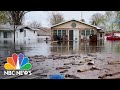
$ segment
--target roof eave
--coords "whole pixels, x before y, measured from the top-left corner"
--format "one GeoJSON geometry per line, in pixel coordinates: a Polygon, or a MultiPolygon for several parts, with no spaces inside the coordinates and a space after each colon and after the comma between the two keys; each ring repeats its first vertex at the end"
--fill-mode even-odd
{"type": "Polygon", "coordinates": [[[97,29],[102,29],[98,27],[93,25],[87,24],[87,23],[75,20],[68,20],[70,21],[66,21],[52,26],[51,29],[57,26],[71,21],[75,21],[80,23],[85,24],[89,26],[93,27],[97,29]]]}

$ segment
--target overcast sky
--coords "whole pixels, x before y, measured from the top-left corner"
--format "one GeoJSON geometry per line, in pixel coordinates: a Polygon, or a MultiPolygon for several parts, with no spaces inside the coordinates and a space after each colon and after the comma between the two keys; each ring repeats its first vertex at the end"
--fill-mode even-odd
{"type": "MultiPolygon", "coordinates": [[[[41,23],[43,27],[50,27],[50,25],[48,21],[48,19],[49,13],[46,11],[30,11],[32,12],[28,12],[25,16],[25,22],[24,20],[25,24],[26,24],[30,22],[37,21],[35,22],[40,22],[41,23]]],[[[81,20],[81,11],[60,11],[60,13],[62,13],[65,19],[65,20],[69,20],[73,19],[77,20],[81,20]]],[[[99,13],[103,14],[106,12],[102,11],[82,11],[82,18],[86,21],[84,22],[89,23],[91,16],[95,13],[99,13]]]]}

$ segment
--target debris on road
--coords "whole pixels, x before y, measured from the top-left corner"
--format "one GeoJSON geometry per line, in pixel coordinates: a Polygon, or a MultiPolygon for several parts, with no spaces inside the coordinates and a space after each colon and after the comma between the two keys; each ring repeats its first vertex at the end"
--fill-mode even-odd
{"type": "Polygon", "coordinates": [[[79,64],[72,63],[72,65],[85,65],[82,63],[77,63],[79,64]]]}
{"type": "Polygon", "coordinates": [[[46,60],[41,60],[37,59],[39,60],[35,60],[35,62],[42,62],[46,60]]]}
{"type": "Polygon", "coordinates": [[[118,64],[120,64],[120,61],[115,61],[111,62],[108,62],[109,65],[118,64]]]}
{"type": "Polygon", "coordinates": [[[100,69],[95,66],[94,65],[91,69],[90,67],[90,70],[102,70],[100,69]]]}
{"type": "Polygon", "coordinates": [[[38,73],[33,75],[42,76],[47,77],[47,75],[42,75],[42,73],[38,73]]]}
{"type": "Polygon", "coordinates": [[[57,67],[56,70],[66,69],[70,69],[72,67],[66,66],[62,66],[64,67],[57,67]]]}
{"type": "Polygon", "coordinates": [[[93,61],[90,59],[85,59],[86,62],[93,61]]]}
{"type": "Polygon", "coordinates": [[[105,74],[104,75],[97,77],[102,79],[108,76],[112,76],[115,75],[120,74],[120,72],[115,72],[117,73],[105,74]]]}
{"type": "Polygon", "coordinates": [[[80,69],[82,70],[77,70],[77,72],[83,72],[91,70],[89,69],[80,69]]]}
{"type": "Polygon", "coordinates": [[[91,70],[102,70],[98,68],[97,68],[94,66],[88,69],[82,69],[76,71],[78,72],[83,72],[91,70]]]}
{"type": "Polygon", "coordinates": [[[64,65],[69,65],[73,63],[71,63],[64,63],[64,65]]]}
{"type": "Polygon", "coordinates": [[[36,70],[32,70],[32,73],[38,71],[40,69],[34,69],[36,70]]]}
{"type": "Polygon", "coordinates": [[[79,79],[81,78],[74,75],[66,74],[65,76],[67,79],[67,77],[75,79],[79,79]]]}
{"type": "Polygon", "coordinates": [[[94,65],[96,63],[94,61],[90,61],[87,65],[94,65]]]}
{"type": "Polygon", "coordinates": [[[60,73],[64,73],[69,71],[67,70],[63,70],[65,71],[61,71],[60,73]]]}
{"type": "MultiPolygon", "coordinates": [[[[120,57],[112,57],[112,59],[110,58],[106,58],[108,57],[107,55],[102,57],[101,58],[101,54],[96,54],[92,53],[86,55],[87,54],[73,55],[52,55],[46,56],[40,55],[32,56],[28,57],[30,58],[30,63],[32,64],[33,68],[32,67],[31,71],[33,75],[34,76],[30,76],[30,78],[41,79],[45,78],[43,79],[49,78],[49,75],[57,73],[60,73],[57,75],[64,74],[66,79],[70,79],[68,78],[75,79],[79,79],[96,78],[94,79],[102,78],[100,79],[109,78],[116,78],[117,73],[119,77],[120,73],[120,69],[119,66],[120,62],[119,59],[120,57]],[[115,71],[116,71],[116,73],[112,72],[115,71]],[[111,74],[106,74],[109,73],[111,74]],[[97,55],[99,56],[96,56],[97,55]]],[[[4,64],[7,62],[5,58],[4,60],[0,60],[0,74],[2,78],[6,77],[7,76],[3,76],[2,72],[6,69],[4,69],[4,64]]],[[[24,78],[30,79],[29,78],[28,76],[27,76],[22,78],[24,78]]],[[[12,77],[10,78],[15,78],[16,80],[16,77],[12,77]]],[[[18,77],[21,78],[23,77],[18,77]]],[[[57,77],[56,79],[58,79],[57,77]]]]}

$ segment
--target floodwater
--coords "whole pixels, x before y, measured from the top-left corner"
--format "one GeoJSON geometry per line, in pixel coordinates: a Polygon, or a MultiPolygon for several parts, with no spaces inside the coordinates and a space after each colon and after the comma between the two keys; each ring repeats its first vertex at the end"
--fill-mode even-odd
{"type": "MultiPolygon", "coordinates": [[[[38,39],[36,40],[18,41],[16,41],[16,45],[15,46],[17,53],[21,53],[26,54],[24,55],[28,57],[30,56],[34,56],[36,57],[30,57],[30,60],[33,67],[32,66],[32,71],[36,71],[30,76],[27,76],[15,77],[17,79],[29,79],[33,78],[44,79],[49,78],[49,75],[58,74],[60,74],[61,70],[56,70],[56,68],[66,66],[70,67],[67,72],[63,73],[63,75],[69,74],[72,75],[79,77],[82,79],[98,79],[98,77],[107,73],[115,73],[120,71],[120,67],[119,64],[111,65],[110,65],[107,63],[113,61],[119,63],[118,61],[120,60],[120,41],[113,41],[101,40],[96,43],[82,42],[73,41],[67,42],[57,43],[49,41],[47,42],[43,39],[38,39]],[[100,69],[101,70],[95,70],[93,71],[89,70],[81,73],[76,70],[83,70],[91,68],[92,66],[87,64],[88,62],[86,61],[91,60],[94,62],[94,66],[100,69]],[[59,55],[63,55],[63,57],[75,55],[75,57],[73,57],[65,59],[58,59],[59,55]],[[43,56],[35,56],[36,55],[41,55],[48,56],[45,60],[43,56]],[[52,59],[47,58],[49,57],[48,55],[54,56],[52,58],[52,59]],[[69,64],[68,66],[68,63],[72,63],[74,64],[69,64]],[[56,55],[58,57],[55,59],[56,55]],[[84,63],[80,63],[80,61],[82,62],[84,63]],[[45,76],[45,77],[42,76],[46,75],[45,76]]],[[[0,61],[5,60],[7,59],[3,59],[11,55],[16,52],[14,52],[14,45],[12,41],[6,41],[0,40],[0,61]]],[[[3,64],[1,61],[0,74],[0,79],[9,78],[15,78],[10,76],[10,77],[3,75],[2,74],[2,70],[4,70],[3,65],[4,65],[4,61],[3,64]]],[[[112,76],[114,77],[106,77],[109,78],[115,78],[116,76],[112,76]]],[[[120,76],[117,76],[117,78],[119,78],[120,76]]]]}
{"type": "MultiPolygon", "coordinates": [[[[105,55],[110,54],[115,56],[119,56],[120,54],[120,41],[114,41],[100,40],[100,41],[96,43],[82,42],[83,43],[79,42],[76,41],[72,42],[73,41],[69,42],[56,43],[49,41],[47,42],[42,39],[37,39],[39,40],[33,40],[29,41],[31,40],[25,41],[16,41],[16,50],[20,51],[19,52],[20,54],[20,52],[25,54],[25,56],[29,56],[42,55],[47,56],[53,54],[63,55],[78,54],[95,53],[99,53],[105,55]]],[[[13,46],[14,46],[12,42],[13,41],[9,41],[5,40],[7,41],[0,41],[0,58],[2,58],[10,56],[14,53],[13,50],[13,46]]]]}

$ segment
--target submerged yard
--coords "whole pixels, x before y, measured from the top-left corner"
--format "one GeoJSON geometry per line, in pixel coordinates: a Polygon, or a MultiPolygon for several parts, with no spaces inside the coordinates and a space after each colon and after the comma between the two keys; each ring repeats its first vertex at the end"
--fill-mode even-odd
{"type": "Polygon", "coordinates": [[[12,78],[17,79],[49,79],[49,76],[55,74],[61,74],[65,76],[65,79],[103,79],[120,78],[120,41],[100,41],[96,43],[88,43],[72,42],[68,42],[59,44],[50,42],[46,42],[42,40],[37,40],[39,41],[19,43],[16,45],[17,49],[20,49],[22,53],[26,56],[30,58],[30,62],[32,65],[33,66],[31,72],[32,70],[32,75],[30,76],[7,76],[3,75],[3,71],[4,69],[3,67],[6,62],[6,58],[4,57],[11,56],[11,54],[13,54],[12,50],[12,46],[9,45],[9,41],[6,45],[5,43],[0,45],[1,49],[0,54],[1,54],[0,67],[0,79],[8,79],[12,78]]]}

